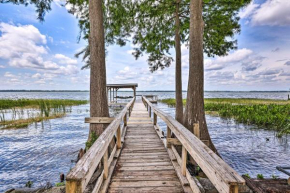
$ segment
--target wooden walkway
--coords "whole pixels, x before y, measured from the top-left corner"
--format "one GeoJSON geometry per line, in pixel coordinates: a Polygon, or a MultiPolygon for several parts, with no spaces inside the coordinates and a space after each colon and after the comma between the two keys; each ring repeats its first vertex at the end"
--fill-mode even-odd
{"type": "Polygon", "coordinates": [[[116,192],[120,193],[153,192],[176,193],[180,192],[193,193],[205,193],[204,189],[196,177],[191,175],[187,168],[188,154],[193,159],[210,181],[220,193],[237,193],[243,190],[238,188],[245,185],[245,180],[207,146],[207,141],[199,140],[200,132],[198,123],[194,123],[193,132],[190,131],[168,114],[155,107],[146,97],[142,96],[142,102],[134,97],[123,109],[116,117],[89,117],[85,119],[85,123],[96,124],[102,124],[109,123],[108,127],[98,138],[92,146],[70,171],[66,178],[66,193],[97,193],[116,192]],[[158,123],[157,118],[161,119],[167,125],[167,134],[165,137],[158,123]],[[109,145],[116,142],[114,147],[109,149],[109,145]],[[179,145],[181,152],[176,151],[179,145]]]}
{"type": "Polygon", "coordinates": [[[123,147],[111,180],[108,190],[109,193],[122,192],[164,192],[168,193],[173,192],[184,192],[181,184],[162,141],[161,140],[155,130],[152,122],[144,105],[140,100],[135,103],[133,110],[129,119],[123,147]]]}

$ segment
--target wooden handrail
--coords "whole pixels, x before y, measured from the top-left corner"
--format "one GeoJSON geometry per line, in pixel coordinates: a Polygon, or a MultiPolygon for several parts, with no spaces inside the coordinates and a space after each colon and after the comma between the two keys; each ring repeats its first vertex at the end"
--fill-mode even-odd
{"type": "MultiPolygon", "coordinates": [[[[154,115],[153,117],[157,116],[161,118],[167,125],[167,139],[170,139],[164,144],[167,144],[167,148],[174,153],[177,160],[179,160],[179,163],[182,175],[187,177],[188,181],[190,181],[190,177],[189,173],[185,171],[186,163],[186,156],[188,151],[190,155],[199,166],[209,179],[219,192],[226,193],[232,192],[237,193],[238,191],[238,185],[245,185],[245,180],[232,168],[217,155],[206,145],[196,136],[171,116],[165,113],[159,109],[153,106],[150,102],[146,97],[142,96],[142,100],[145,106],[147,106],[148,111],[152,111],[154,115]],[[179,142],[182,146],[182,157],[179,156],[174,147],[177,142],[172,140],[170,132],[174,133],[174,135],[179,142]],[[174,143],[170,143],[170,141],[174,141],[174,143]]],[[[157,121],[154,121],[154,125],[155,125],[159,128],[157,121]]]]}
{"type": "Polygon", "coordinates": [[[66,193],[83,193],[92,177],[101,160],[104,159],[104,168],[102,173],[98,179],[93,192],[105,192],[106,190],[102,184],[109,182],[109,174],[114,169],[109,166],[114,162],[114,157],[120,155],[121,141],[121,130],[120,126],[123,120],[124,122],[123,130],[126,128],[127,120],[127,111],[130,115],[130,112],[133,106],[135,101],[135,96],[109,125],[105,130],[98,138],[95,142],[82,158],[78,161],[74,168],[70,171],[66,178],[66,193]],[[116,134],[117,141],[115,146],[111,153],[110,157],[108,157],[108,148],[110,143],[116,134]],[[102,191],[100,189],[102,185],[102,191]]]}

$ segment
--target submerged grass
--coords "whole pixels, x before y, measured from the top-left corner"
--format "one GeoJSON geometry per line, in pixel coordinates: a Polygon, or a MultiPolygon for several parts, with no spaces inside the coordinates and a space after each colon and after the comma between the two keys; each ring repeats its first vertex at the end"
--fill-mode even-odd
{"type": "MultiPolygon", "coordinates": [[[[214,98],[212,99],[205,99],[205,111],[210,114],[215,114],[220,116],[224,118],[232,118],[236,121],[240,123],[253,124],[259,127],[270,129],[278,131],[278,136],[282,136],[284,134],[290,134],[290,101],[282,100],[258,99],[240,99],[218,98],[214,98]]],[[[175,99],[164,99],[160,101],[171,106],[175,106],[175,99]]],[[[183,100],[183,104],[185,104],[187,100],[183,100]]]]}
{"type": "Polygon", "coordinates": [[[26,127],[32,123],[36,122],[40,122],[45,120],[63,117],[66,113],[71,111],[71,107],[77,105],[87,104],[89,102],[85,100],[54,99],[20,99],[16,100],[8,99],[0,99],[0,129],[18,128],[22,128],[26,127]],[[10,118],[8,121],[6,118],[8,114],[6,113],[10,113],[10,118]],[[26,116],[24,115],[26,111],[26,116]]]}

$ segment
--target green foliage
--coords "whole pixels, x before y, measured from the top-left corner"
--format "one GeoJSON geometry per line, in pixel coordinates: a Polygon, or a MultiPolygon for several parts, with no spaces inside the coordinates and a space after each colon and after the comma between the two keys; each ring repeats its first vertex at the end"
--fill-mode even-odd
{"type": "Polygon", "coordinates": [[[78,105],[86,104],[89,102],[85,100],[80,100],[58,99],[20,99],[16,100],[8,99],[0,99],[0,128],[2,129],[19,128],[23,128],[28,127],[31,123],[40,122],[45,120],[63,117],[66,113],[71,111],[71,106],[78,105]],[[5,120],[5,114],[9,112],[13,115],[11,120],[5,120]],[[23,117],[25,108],[28,116],[23,117]]]}
{"type": "MultiPolygon", "coordinates": [[[[136,26],[135,30],[134,30],[133,43],[139,45],[134,50],[133,55],[137,58],[141,56],[144,52],[149,54],[148,63],[152,71],[158,70],[160,68],[162,69],[169,66],[173,60],[168,50],[176,45],[174,41],[176,25],[175,24],[176,11],[177,3],[179,6],[179,11],[180,27],[179,31],[181,43],[189,44],[189,37],[190,13],[189,6],[190,0],[160,0],[157,4],[155,0],[141,0],[139,1],[135,1],[137,13],[134,22],[136,26]]],[[[214,1],[206,0],[203,5],[204,33],[204,52],[209,56],[222,56],[227,54],[230,50],[235,49],[237,42],[234,35],[240,32],[240,29],[238,13],[240,9],[250,3],[250,0],[244,0],[240,1],[234,0],[230,0],[226,1],[222,0],[216,0],[214,1]]]]}
{"type": "Polygon", "coordinates": [[[248,178],[251,179],[250,175],[248,174],[247,174],[242,175],[248,178]]]}
{"type": "Polygon", "coordinates": [[[60,183],[56,183],[55,186],[58,187],[65,186],[65,182],[58,182],[60,183]]]}
{"type": "Polygon", "coordinates": [[[32,187],[33,183],[32,181],[28,181],[25,185],[25,187],[30,188],[32,187]]]}
{"type": "MultiPolygon", "coordinates": [[[[133,4],[131,0],[103,0],[103,14],[105,34],[105,42],[106,46],[116,44],[122,46],[126,45],[131,32],[132,32],[132,28],[131,24],[134,13],[133,10],[133,4]]],[[[79,40],[82,38],[87,42],[89,38],[90,29],[89,16],[89,5],[88,7],[89,2],[86,0],[68,0],[67,2],[73,5],[69,12],[77,16],[79,20],[79,25],[80,29],[79,40]]],[[[81,69],[89,68],[89,61],[90,51],[88,44],[84,49],[74,55],[79,58],[82,54],[82,58],[85,64],[81,69]]]]}
{"type": "Polygon", "coordinates": [[[263,174],[257,174],[257,179],[264,179],[264,178],[263,174]]]}
{"type": "MultiPolygon", "coordinates": [[[[232,118],[236,121],[240,123],[251,124],[258,125],[256,126],[261,127],[275,130],[279,132],[277,135],[279,137],[285,134],[290,134],[290,101],[280,100],[256,99],[232,99],[216,98],[214,99],[205,99],[205,108],[206,112],[217,112],[220,117],[227,118],[232,118]]],[[[164,99],[160,101],[171,106],[175,106],[175,99],[164,99]]],[[[186,100],[182,101],[185,105],[186,100]]]]}
{"type": "Polygon", "coordinates": [[[43,113],[46,109],[50,108],[59,109],[63,108],[63,106],[69,106],[86,104],[89,102],[85,100],[80,100],[60,99],[19,99],[15,100],[11,99],[0,99],[0,110],[3,109],[9,109],[17,107],[18,108],[38,108],[43,109],[43,113]]]}
{"type": "Polygon", "coordinates": [[[98,138],[99,137],[95,134],[97,133],[92,132],[94,133],[91,133],[89,140],[89,141],[86,142],[86,150],[90,150],[89,149],[94,143],[98,138]]]}
{"type": "Polygon", "coordinates": [[[271,175],[272,179],[278,179],[280,177],[278,176],[273,174],[271,175]]]}
{"type": "Polygon", "coordinates": [[[0,0],[0,3],[11,3],[17,5],[23,5],[28,6],[30,4],[34,5],[36,7],[36,11],[38,15],[37,18],[37,19],[41,21],[41,22],[44,21],[45,14],[51,10],[51,4],[53,0],[0,0]]]}

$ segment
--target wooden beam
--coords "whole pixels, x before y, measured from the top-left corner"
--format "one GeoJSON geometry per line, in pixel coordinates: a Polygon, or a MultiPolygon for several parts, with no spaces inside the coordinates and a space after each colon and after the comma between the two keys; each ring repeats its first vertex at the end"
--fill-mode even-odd
{"type": "Polygon", "coordinates": [[[193,131],[195,136],[200,139],[200,134],[199,123],[195,123],[194,125],[193,123],[193,131]]]}
{"type": "Polygon", "coordinates": [[[157,116],[154,112],[153,115],[154,116],[153,119],[153,124],[156,125],[157,123],[157,116]]]}
{"type": "MultiPolygon", "coordinates": [[[[198,180],[193,176],[192,177],[188,170],[186,170],[186,178],[188,181],[191,188],[194,193],[205,193],[205,190],[204,189],[198,180]]],[[[175,148],[175,146],[171,146],[173,147],[171,148],[174,155],[179,165],[182,165],[182,160],[177,151],[175,148]]]]}
{"type": "Polygon", "coordinates": [[[175,145],[182,145],[182,143],[176,138],[167,138],[167,142],[170,144],[175,145]]]}
{"type": "Polygon", "coordinates": [[[89,117],[85,118],[85,123],[88,123],[101,124],[111,123],[115,118],[113,117],[89,117]]]}
{"type": "Polygon", "coordinates": [[[120,149],[121,147],[121,132],[120,125],[117,130],[117,148],[120,149]]]}
{"type": "Polygon", "coordinates": [[[166,140],[167,138],[166,142],[167,141],[166,145],[167,143],[167,148],[170,148],[172,143],[171,143],[169,139],[173,139],[171,137],[171,131],[169,127],[167,125],[167,136],[166,140]]]}
{"type": "Polygon", "coordinates": [[[182,159],[181,172],[184,177],[186,174],[186,170],[187,170],[186,166],[187,162],[187,151],[183,145],[182,148],[182,159]]]}
{"type": "Polygon", "coordinates": [[[128,126],[127,125],[127,112],[124,116],[123,120],[124,124],[124,127],[128,126]]]}
{"type": "Polygon", "coordinates": [[[103,157],[104,172],[104,179],[107,179],[108,175],[108,167],[109,169],[108,162],[108,148],[105,152],[104,156],[103,157]]]}

